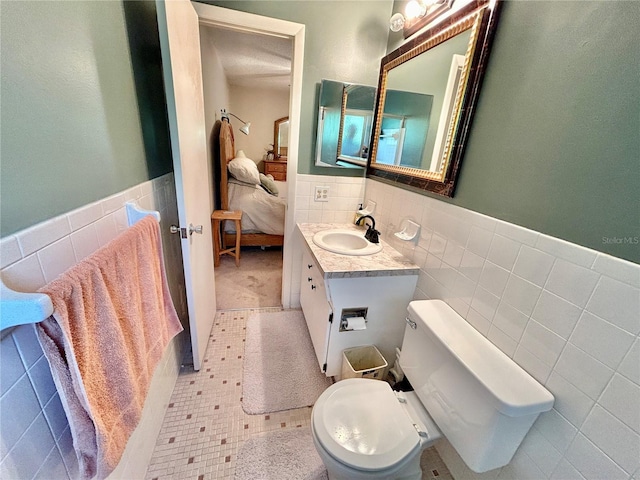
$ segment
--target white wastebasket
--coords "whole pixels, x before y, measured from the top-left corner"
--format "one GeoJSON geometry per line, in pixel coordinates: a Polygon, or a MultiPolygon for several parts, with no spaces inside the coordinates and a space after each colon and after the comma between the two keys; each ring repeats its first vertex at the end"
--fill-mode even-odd
{"type": "Polygon", "coordinates": [[[353,378],[362,378],[383,379],[386,369],[388,365],[385,359],[379,351],[374,345],[366,345],[343,350],[342,379],[353,378]]]}

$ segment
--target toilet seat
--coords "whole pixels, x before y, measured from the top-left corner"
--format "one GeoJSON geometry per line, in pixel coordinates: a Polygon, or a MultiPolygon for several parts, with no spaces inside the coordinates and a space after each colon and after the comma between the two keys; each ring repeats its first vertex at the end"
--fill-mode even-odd
{"type": "Polygon", "coordinates": [[[343,464],[362,471],[377,471],[391,469],[402,462],[416,450],[421,448],[420,435],[407,412],[387,383],[379,380],[363,379],[346,379],[333,385],[323,392],[314,405],[312,424],[317,440],[331,457],[343,464]]]}

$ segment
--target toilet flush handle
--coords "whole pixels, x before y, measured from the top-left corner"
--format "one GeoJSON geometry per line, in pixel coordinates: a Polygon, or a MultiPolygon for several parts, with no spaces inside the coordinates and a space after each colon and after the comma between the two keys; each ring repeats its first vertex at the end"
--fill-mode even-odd
{"type": "Polygon", "coordinates": [[[415,321],[412,320],[408,317],[405,318],[406,323],[408,323],[411,328],[415,330],[416,328],[417,330],[417,325],[415,321]]]}

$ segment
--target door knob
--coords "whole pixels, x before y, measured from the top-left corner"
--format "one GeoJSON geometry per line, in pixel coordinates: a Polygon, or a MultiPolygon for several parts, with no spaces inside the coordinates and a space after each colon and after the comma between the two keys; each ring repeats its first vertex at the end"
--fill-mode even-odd
{"type": "Polygon", "coordinates": [[[190,224],[189,227],[189,235],[192,235],[193,233],[202,234],[203,232],[203,226],[201,225],[195,226],[192,224],[190,224]]]}

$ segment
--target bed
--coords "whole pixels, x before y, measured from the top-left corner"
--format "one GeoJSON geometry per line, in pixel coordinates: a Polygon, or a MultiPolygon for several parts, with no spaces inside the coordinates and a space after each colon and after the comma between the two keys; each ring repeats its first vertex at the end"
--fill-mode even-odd
{"type": "MultiPolygon", "coordinates": [[[[284,198],[269,193],[262,187],[260,183],[241,181],[229,174],[229,164],[236,156],[234,139],[232,127],[227,120],[223,119],[220,126],[220,188],[220,202],[222,210],[243,210],[242,225],[241,246],[283,246],[284,220],[286,208],[286,202],[284,198]]],[[[225,245],[235,245],[236,237],[234,222],[226,221],[223,227],[223,241],[225,245]]],[[[281,182],[275,182],[282,189],[281,182]]]]}

